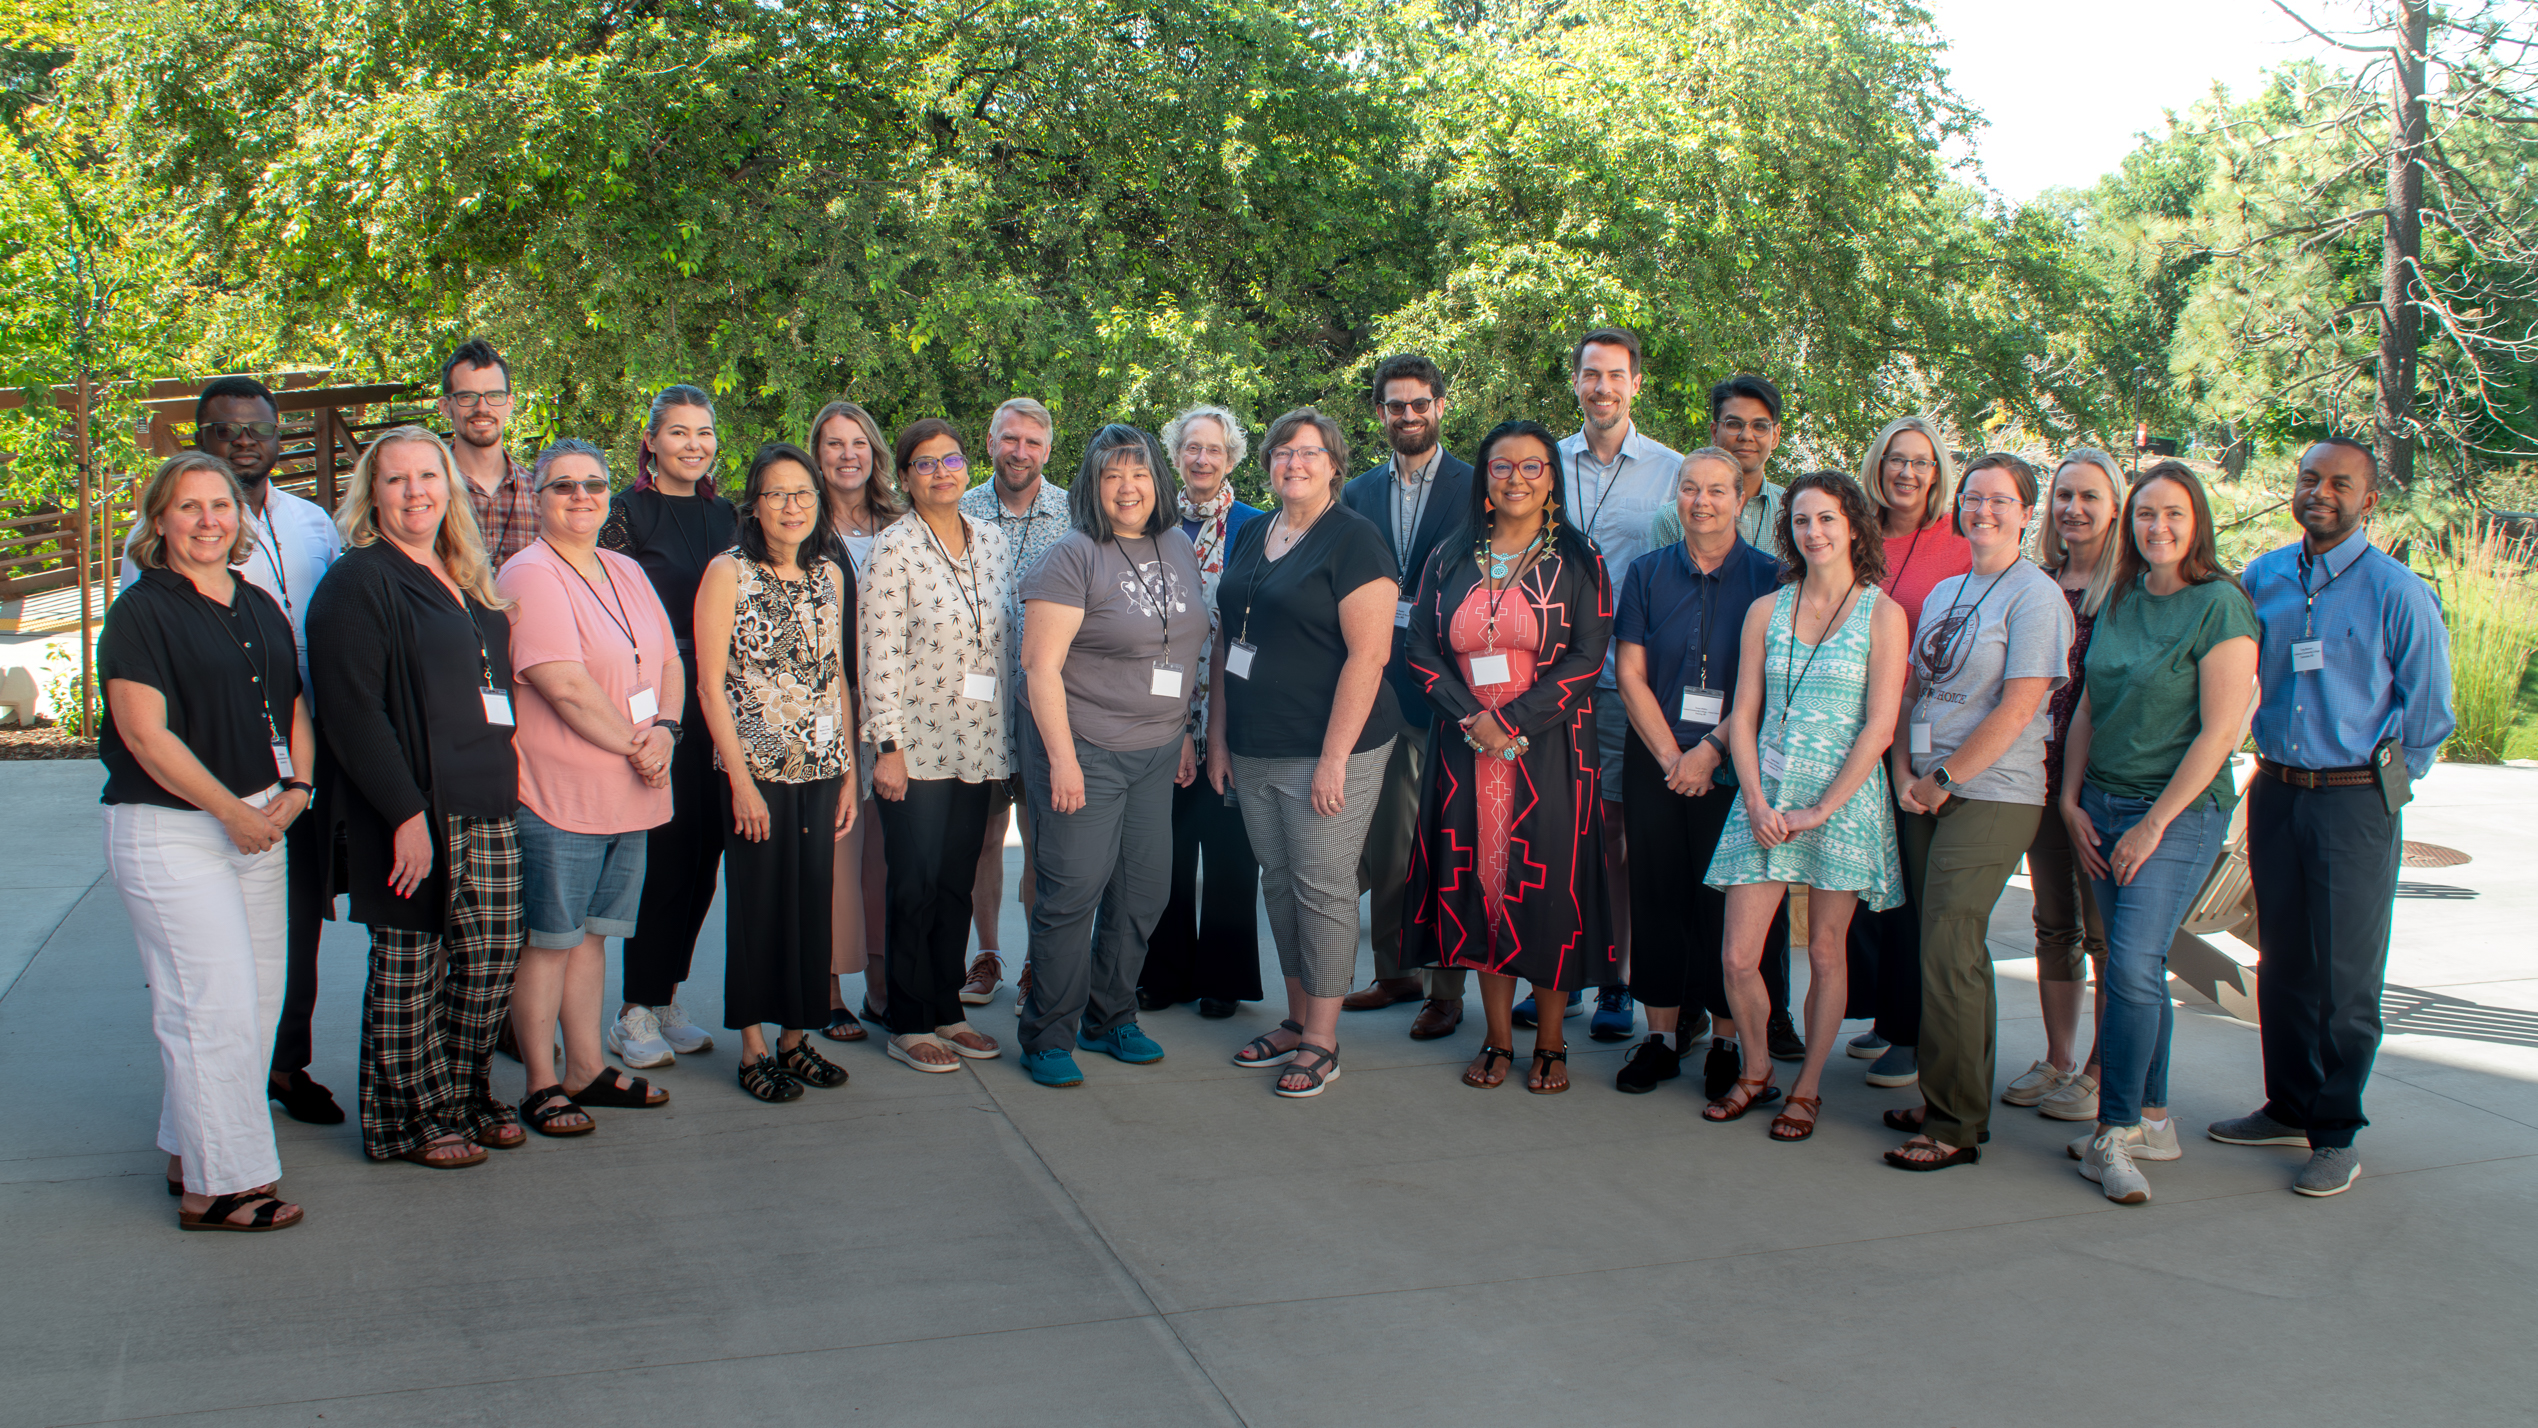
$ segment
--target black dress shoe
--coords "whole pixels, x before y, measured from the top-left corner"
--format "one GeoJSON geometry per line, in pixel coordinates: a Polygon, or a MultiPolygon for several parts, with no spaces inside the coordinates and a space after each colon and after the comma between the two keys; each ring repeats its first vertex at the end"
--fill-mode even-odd
{"type": "Polygon", "coordinates": [[[1680,1073],[1680,1057],[1666,1035],[1653,1034],[1634,1049],[1616,1075],[1616,1089],[1626,1093],[1641,1094],[1652,1090],[1663,1081],[1676,1078],[1680,1073]]]}
{"type": "Polygon", "coordinates": [[[1234,1000],[1202,997],[1197,1000],[1197,1014],[1206,1019],[1224,1019],[1232,1017],[1238,1009],[1238,1004],[1234,1000]]]}
{"type": "Polygon", "coordinates": [[[1703,1092],[1705,1099],[1715,1101],[1725,1096],[1739,1077],[1741,1066],[1741,1054],[1736,1042],[1713,1039],[1705,1060],[1703,1072],[1703,1092]]]}
{"type": "Polygon", "coordinates": [[[1806,1053],[1805,1044],[1796,1031],[1788,1011],[1779,1011],[1772,1016],[1767,1027],[1766,1045],[1771,1058],[1778,1061],[1799,1062],[1804,1060],[1806,1053]]]}
{"type": "Polygon", "coordinates": [[[341,1124],[347,1117],[326,1087],[313,1081],[304,1070],[291,1071],[278,1080],[269,1081],[268,1089],[269,1099],[280,1103],[288,1116],[304,1123],[324,1125],[341,1124]]]}

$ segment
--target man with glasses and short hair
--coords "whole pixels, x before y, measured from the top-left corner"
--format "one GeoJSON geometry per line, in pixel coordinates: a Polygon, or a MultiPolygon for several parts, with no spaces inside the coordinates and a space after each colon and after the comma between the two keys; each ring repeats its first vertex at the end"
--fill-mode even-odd
{"type": "MultiPolygon", "coordinates": [[[[1767,553],[1773,549],[1782,499],[1779,488],[1764,479],[1767,465],[1784,435],[1781,394],[1775,384],[1760,375],[1740,373],[1715,384],[1708,393],[1711,444],[1730,452],[1738,461],[1743,502],[1735,522],[1738,536],[1767,553]]],[[[1682,542],[1685,536],[1673,506],[1659,510],[1652,531],[1650,549],[1663,549],[1682,542]]]]}
{"type": "Polygon", "coordinates": [[[515,407],[508,363],[483,338],[472,338],[451,353],[442,366],[439,412],[452,431],[451,449],[492,562],[497,570],[539,537],[538,511],[531,470],[512,456],[503,442],[508,419],[515,407]]]}
{"type": "Polygon", "coordinates": [[[1370,392],[1392,453],[1386,462],[1347,484],[1343,504],[1377,525],[1400,570],[1392,650],[1386,673],[1402,715],[1402,729],[1385,769],[1377,808],[1358,866],[1358,887],[1373,894],[1370,914],[1375,980],[1342,1000],[1344,1010],[1373,1010],[1418,997],[1426,1001],[1409,1028],[1411,1038],[1425,1040],[1450,1035],[1460,1024],[1466,973],[1460,968],[1403,969],[1400,962],[1408,868],[1417,830],[1422,777],[1435,716],[1407,653],[1407,626],[1419,577],[1437,543],[1464,521],[1474,468],[1443,449],[1439,436],[1446,403],[1446,380],[1437,365],[1422,353],[1389,356],[1376,367],[1370,392]]]}
{"type": "MultiPolygon", "coordinates": [[[[961,496],[959,511],[970,519],[993,523],[1005,539],[1015,578],[1007,625],[1014,632],[1003,683],[1007,705],[1007,727],[1018,729],[1027,712],[1021,704],[1019,655],[1024,618],[1018,593],[1043,555],[1073,528],[1068,492],[1042,475],[1053,450],[1053,416],[1043,402],[1017,395],[998,406],[988,426],[991,476],[961,496]]],[[[991,786],[986,829],[973,886],[973,913],[979,946],[958,997],[965,1006],[989,1004],[1002,978],[998,911],[1004,883],[1003,848],[1008,812],[1019,803],[1026,811],[1019,821],[1024,855],[1016,901],[1028,911],[1033,901],[1033,831],[1018,773],[991,786]]]]}
{"type": "MultiPolygon", "coordinates": [[[[303,689],[307,686],[306,614],[311,594],[343,548],[340,535],[325,508],[275,487],[271,476],[282,452],[278,404],[267,386],[247,376],[228,376],[210,382],[196,398],[194,448],[227,463],[247,500],[240,516],[253,535],[252,549],[240,574],[280,604],[294,632],[303,689]]],[[[285,833],[288,920],[286,989],[269,1072],[269,1095],[294,1119],[313,1124],[339,1124],[345,1115],[327,1088],[309,1078],[318,945],[328,905],[320,818],[302,816],[285,833]]],[[[129,587],[141,574],[126,545],[119,585],[129,587]]],[[[308,780],[311,771],[296,770],[295,777],[308,780]]]]}

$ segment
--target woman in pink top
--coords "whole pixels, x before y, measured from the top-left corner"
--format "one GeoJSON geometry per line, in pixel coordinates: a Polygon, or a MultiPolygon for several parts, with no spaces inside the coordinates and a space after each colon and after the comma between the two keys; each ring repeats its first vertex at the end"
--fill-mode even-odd
{"type": "Polygon", "coordinates": [[[588,442],[565,438],[540,453],[532,475],[541,536],[502,566],[496,588],[509,600],[520,798],[520,845],[527,938],[513,982],[509,1028],[528,1075],[521,1113],[531,1128],[552,1136],[580,1135],[595,1128],[584,1107],[651,1107],[666,1103],[667,1094],[602,1062],[605,939],[633,934],[644,878],[647,832],[672,817],[669,767],[687,682],[668,617],[639,563],[595,544],[610,496],[605,457],[588,442]],[[566,1055],[560,1076],[551,1049],[560,1021],[566,1055]]]}

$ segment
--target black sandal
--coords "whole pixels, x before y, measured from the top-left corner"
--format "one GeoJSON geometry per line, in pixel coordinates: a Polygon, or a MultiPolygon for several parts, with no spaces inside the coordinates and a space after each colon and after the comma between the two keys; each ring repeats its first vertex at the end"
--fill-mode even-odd
{"type": "Polygon", "coordinates": [[[1273,1081],[1273,1091],[1280,1097],[1293,1099],[1308,1098],[1319,1095],[1329,1082],[1337,1080],[1341,1074],[1336,1050],[1308,1043],[1300,1043],[1280,1076],[1273,1081]],[[1302,1090],[1289,1090],[1282,1084],[1288,1075],[1299,1075],[1308,1079],[1309,1084],[1302,1090]]]}
{"type": "Polygon", "coordinates": [[[520,1112],[529,1127],[546,1136],[560,1138],[583,1135],[596,1129],[595,1121],[586,1114],[581,1107],[557,1084],[531,1092],[519,1105],[520,1112]],[[584,1118],[579,1126],[554,1127],[553,1122],[579,1113],[584,1118]]]}
{"type": "Polygon", "coordinates": [[[819,1055],[805,1040],[779,1053],[777,1065],[784,1073],[807,1085],[827,1089],[844,1085],[849,1078],[848,1073],[819,1055]]]}
{"type": "Polygon", "coordinates": [[[1981,1155],[1979,1147],[1952,1148],[1934,1140],[1922,1147],[1907,1147],[1885,1152],[1883,1158],[1887,1164],[1899,1169],[1920,1172],[1935,1171],[1959,1165],[1978,1163],[1981,1155]],[[1904,1153],[1905,1149],[1936,1149],[1947,1151],[1946,1155],[1924,1158],[1915,1158],[1904,1153]]]}
{"type": "MultiPolygon", "coordinates": [[[[1265,1068],[1288,1064],[1294,1060],[1301,1048],[1281,1052],[1273,1042],[1274,1032],[1257,1036],[1237,1051],[1232,1059],[1235,1065],[1248,1068],[1265,1068]],[[1257,1051],[1258,1059],[1247,1059],[1245,1054],[1257,1051]]],[[[1282,1019],[1277,1028],[1302,1036],[1304,1028],[1291,1019],[1282,1019]]]]}
{"type": "Polygon", "coordinates": [[[612,1066],[606,1067],[579,1092],[572,1093],[572,1098],[585,1107],[631,1108],[640,1109],[657,1107],[668,1102],[669,1093],[654,1088],[643,1078],[625,1078],[612,1066]]]}
{"type": "Polygon", "coordinates": [[[771,1055],[740,1063],[738,1070],[738,1080],[743,1089],[760,1101],[772,1103],[788,1102],[799,1098],[803,1092],[802,1083],[783,1070],[771,1055]]]}
{"type": "Polygon", "coordinates": [[[1564,1073],[1568,1055],[1565,1049],[1551,1050],[1537,1048],[1532,1052],[1533,1070],[1526,1089],[1535,1094],[1557,1094],[1566,1092],[1571,1083],[1565,1079],[1556,1085],[1548,1084],[1546,1071],[1549,1064],[1558,1063],[1563,1067],[1564,1073]],[[1535,1079],[1543,1080],[1545,1084],[1538,1086],[1529,1083],[1535,1079]]]}
{"type": "Polygon", "coordinates": [[[248,1191],[218,1195],[199,1213],[179,1209],[179,1228],[188,1231],[263,1232],[288,1228],[300,1222],[305,1215],[293,1206],[294,1213],[287,1219],[276,1219],[286,1205],[278,1197],[262,1191],[248,1191]],[[244,1224],[231,1222],[229,1216],[248,1206],[257,1207],[250,1221],[244,1224]]]}
{"type": "Polygon", "coordinates": [[[1504,1083],[1506,1073],[1501,1072],[1495,1080],[1488,1079],[1488,1073],[1495,1068],[1498,1061],[1512,1062],[1513,1056],[1512,1049],[1485,1045],[1479,1051],[1482,1063],[1478,1077],[1469,1067],[1463,1074],[1462,1079],[1465,1085],[1480,1089],[1494,1089],[1504,1083]]]}
{"type": "MultiPolygon", "coordinates": [[[[1891,1109],[1883,1113],[1882,1120],[1888,1128],[1910,1136],[1922,1134],[1926,1116],[1926,1106],[1922,1108],[1904,1109],[1891,1109]]],[[[1978,1144],[1987,1144],[1992,1137],[1988,1129],[1978,1132],[1978,1144]]]]}
{"type": "Polygon", "coordinates": [[[858,1042],[868,1039],[869,1033],[852,1010],[841,1006],[832,1009],[828,1023],[818,1030],[823,1037],[835,1042],[858,1042]]]}

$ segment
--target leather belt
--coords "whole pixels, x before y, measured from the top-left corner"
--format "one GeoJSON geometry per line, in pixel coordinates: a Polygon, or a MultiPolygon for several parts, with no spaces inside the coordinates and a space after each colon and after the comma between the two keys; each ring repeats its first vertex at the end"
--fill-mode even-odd
{"type": "Polygon", "coordinates": [[[2260,756],[2257,760],[2258,771],[2295,787],[2313,790],[2323,788],[2369,786],[2376,782],[2376,774],[2367,766],[2326,770],[2309,770],[2293,768],[2274,763],[2260,756]]]}

